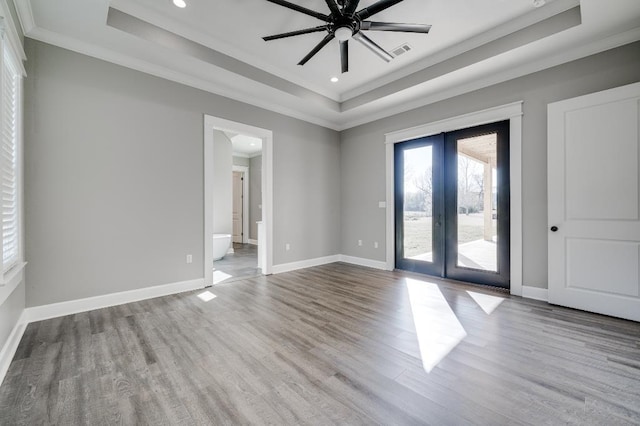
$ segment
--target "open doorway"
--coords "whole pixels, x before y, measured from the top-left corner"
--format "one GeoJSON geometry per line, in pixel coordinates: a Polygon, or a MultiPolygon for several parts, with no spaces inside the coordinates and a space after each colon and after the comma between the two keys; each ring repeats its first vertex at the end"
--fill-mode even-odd
{"type": "Polygon", "coordinates": [[[272,198],[272,133],[268,130],[205,115],[204,124],[204,157],[205,179],[204,183],[205,219],[204,247],[205,255],[205,283],[209,285],[260,274],[270,274],[272,264],[271,250],[272,198]]]}

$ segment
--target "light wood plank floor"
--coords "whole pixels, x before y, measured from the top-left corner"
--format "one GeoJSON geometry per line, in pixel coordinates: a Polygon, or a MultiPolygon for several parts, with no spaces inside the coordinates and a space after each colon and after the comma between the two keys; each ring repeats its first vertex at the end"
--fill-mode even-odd
{"type": "Polygon", "coordinates": [[[446,283],[415,274],[379,271],[337,263],[288,273],[224,283],[207,290],[216,297],[208,301],[199,299],[200,290],[29,324],[0,391],[0,425],[147,424],[421,424],[454,425],[592,424],[603,425],[640,424],[640,324],[553,306],[471,286],[446,283]]]}

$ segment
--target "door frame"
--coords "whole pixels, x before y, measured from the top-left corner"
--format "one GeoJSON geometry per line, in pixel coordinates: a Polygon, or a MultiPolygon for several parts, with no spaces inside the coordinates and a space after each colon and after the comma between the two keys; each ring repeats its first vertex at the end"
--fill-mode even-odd
{"type": "Polygon", "coordinates": [[[394,144],[405,141],[494,122],[509,120],[510,155],[509,153],[510,170],[510,291],[512,295],[522,296],[522,269],[523,259],[522,236],[522,121],[523,101],[519,101],[508,104],[428,123],[418,126],[392,132],[385,134],[386,156],[386,270],[395,270],[395,214],[394,203],[395,197],[394,172],[394,144]]]}
{"type": "Polygon", "coordinates": [[[266,260],[262,269],[263,276],[272,273],[273,263],[273,131],[254,126],[204,114],[203,126],[204,152],[204,192],[203,196],[204,200],[204,256],[203,269],[205,286],[213,285],[213,259],[212,246],[213,224],[213,150],[214,145],[213,130],[218,130],[244,134],[262,139],[262,221],[265,228],[264,241],[259,241],[258,248],[258,256],[266,260]]]}
{"type": "Polygon", "coordinates": [[[243,229],[242,234],[242,244],[248,244],[249,230],[249,182],[250,168],[246,166],[232,165],[232,172],[235,171],[242,172],[243,184],[243,191],[242,214],[242,225],[243,229]]]}

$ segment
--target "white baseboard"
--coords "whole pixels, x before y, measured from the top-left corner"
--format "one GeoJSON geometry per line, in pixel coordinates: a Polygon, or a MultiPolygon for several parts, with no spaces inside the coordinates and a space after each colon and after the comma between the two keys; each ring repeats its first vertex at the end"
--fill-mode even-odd
{"type": "Polygon", "coordinates": [[[248,239],[248,244],[254,245],[258,245],[258,240],[256,239],[248,239]]]}
{"type": "Polygon", "coordinates": [[[228,250],[226,254],[234,254],[234,248],[231,246],[228,250]]]}
{"type": "Polygon", "coordinates": [[[284,264],[274,265],[271,273],[275,274],[297,270],[337,262],[343,262],[382,270],[386,270],[386,262],[344,255],[338,254],[340,255],[334,255],[295,262],[284,264]]]}
{"type": "Polygon", "coordinates": [[[363,266],[382,270],[386,270],[386,262],[382,261],[378,261],[369,259],[345,255],[340,255],[340,261],[343,262],[361,266],[363,266]]]}
{"type": "Polygon", "coordinates": [[[548,302],[548,289],[529,286],[522,286],[522,297],[527,298],[548,302]]]}
{"type": "Polygon", "coordinates": [[[0,383],[1,385],[9,368],[28,323],[26,320],[26,310],[23,311],[8,338],[5,344],[0,351],[0,383]]]}
{"type": "Polygon", "coordinates": [[[340,255],[332,255],[329,256],[288,263],[285,264],[273,265],[272,269],[272,273],[275,274],[287,272],[296,270],[306,268],[323,265],[340,261],[340,255]]]}
{"type": "Polygon", "coordinates": [[[27,322],[33,322],[102,308],[119,305],[142,300],[198,289],[204,287],[204,278],[199,279],[143,288],[81,299],[39,306],[26,308],[26,318],[27,322]]]}

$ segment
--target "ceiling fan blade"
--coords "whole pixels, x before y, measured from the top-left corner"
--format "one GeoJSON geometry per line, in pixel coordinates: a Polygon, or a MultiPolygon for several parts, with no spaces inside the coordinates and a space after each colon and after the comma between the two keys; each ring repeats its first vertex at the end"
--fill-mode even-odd
{"type": "Polygon", "coordinates": [[[332,15],[336,17],[342,16],[342,13],[338,6],[336,2],[336,0],[326,0],[326,2],[330,10],[332,15]]]}
{"type": "Polygon", "coordinates": [[[360,32],[358,32],[351,37],[358,41],[386,62],[390,62],[393,58],[393,56],[374,42],[366,36],[360,32]]]}
{"type": "Polygon", "coordinates": [[[392,23],[380,22],[365,21],[361,23],[361,30],[383,31],[402,32],[424,33],[425,34],[429,33],[432,26],[425,24],[392,23]]]}
{"type": "Polygon", "coordinates": [[[361,10],[355,13],[361,20],[365,20],[371,16],[380,12],[404,0],[380,0],[372,5],[361,10]]]}
{"type": "Polygon", "coordinates": [[[344,7],[343,12],[344,15],[350,17],[353,15],[358,6],[359,2],[359,0],[349,0],[346,6],[344,7]]]}
{"type": "Polygon", "coordinates": [[[283,0],[266,0],[268,1],[299,12],[316,18],[324,21],[329,23],[329,16],[309,9],[287,1],[283,0]]]}
{"type": "Polygon", "coordinates": [[[341,73],[345,73],[349,71],[348,49],[348,40],[344,40],[346,41],[340,41],[340,46],[341,68],[341,73]]]}
{"type": "Polygon", "coordinates": [[[300,30],[283,33],[264,37],[263,38],[264,41],[269,41],[288,37],[300,35],[322,31],[326,31],[327,26],[319,26],[317,27],[309,28],[300,30]]]}
{"type": "Polygon", "coordinates": [[[328,43],[335,37],[334,34],[327,34],[322,41],[315,46],[298,64],[299,65],[303,65],[305,64],[328,43]]]}

